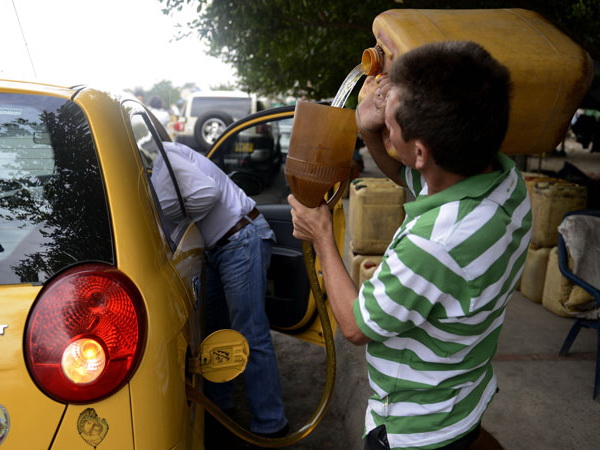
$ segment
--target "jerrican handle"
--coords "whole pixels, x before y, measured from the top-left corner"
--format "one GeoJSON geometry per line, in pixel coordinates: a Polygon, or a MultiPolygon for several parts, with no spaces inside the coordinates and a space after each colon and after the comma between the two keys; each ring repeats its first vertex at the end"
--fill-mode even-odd
{"type": "Polygon", "coordinates": [[[347,177],[347,178],[339,182],[339,186],[335,193],[333,194],[331,198],[327,200],[327,204],[330,210],[331,209],[332,209],[339,200],[345,191],[347,187],[349,184],[349,177],[347,177]]]}

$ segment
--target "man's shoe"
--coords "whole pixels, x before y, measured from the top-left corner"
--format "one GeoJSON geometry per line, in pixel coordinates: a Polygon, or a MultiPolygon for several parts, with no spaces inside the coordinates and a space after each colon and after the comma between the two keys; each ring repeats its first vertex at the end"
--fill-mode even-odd
{"type": "Polygon", "coordinates": [[[289,423],[285,423],[287,424],[279,430],[269,433],[261,433],[255,432],[256,435],[268,438],[281,438],[285,436],[289,433],[289,423]]]}

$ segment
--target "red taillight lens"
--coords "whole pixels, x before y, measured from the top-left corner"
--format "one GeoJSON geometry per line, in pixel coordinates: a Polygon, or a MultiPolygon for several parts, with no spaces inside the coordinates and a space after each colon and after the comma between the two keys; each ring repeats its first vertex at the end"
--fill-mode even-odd
{"type": "Polygon", "coordinates": [[[59,401],[69,403],[83,403],[95,401],[108,396],[120,389],[132,376],[140,359],[146,334],[146,315],[140,293],[130,280],[122,273],[109,265],[91,264],[73,268],[59,275],[43,289],[35,303],[28,319],[25,336],[25,356],[29,371],[37,385],[49,396],[59,401]]]}
{"type": "Polygon", "coordinates": [[[181,132],[185,130],[185,121],[178,121],[176,122],[175,122],[173,127],[175,131],[181,132]]]}

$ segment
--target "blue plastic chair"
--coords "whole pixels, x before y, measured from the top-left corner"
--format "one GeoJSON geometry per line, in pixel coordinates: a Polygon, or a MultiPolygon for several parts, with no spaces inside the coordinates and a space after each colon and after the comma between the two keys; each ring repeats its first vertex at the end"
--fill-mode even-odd
{"type": "MultiPolygon", "coordinates": [[[[572,344],[582,327],[587,328],[596,329],[597,333],[596,366],[593,399],[597,396],[600,385],[600,318],[593,319],[581,318],[577,318],[570,330],[563,344],[559,354],[562,356],[566,356],[572,344]]],[[[596,307],[600,309],[600,287],[592,285],[589,281],[584,280],[572,272],[568,264],[568,256],[567,247],[564,239],[559,231],[558,246],[558,263],[561,273],[574,284],[581,287],[592,295],[596,302],[596,307]]],[[[577,210],[566,213],[565,218],[569,216],[593,216],[600,217],[600,210],[577,210]]],[[[600,258],[599,253],[596,258],[600,258]]]]}

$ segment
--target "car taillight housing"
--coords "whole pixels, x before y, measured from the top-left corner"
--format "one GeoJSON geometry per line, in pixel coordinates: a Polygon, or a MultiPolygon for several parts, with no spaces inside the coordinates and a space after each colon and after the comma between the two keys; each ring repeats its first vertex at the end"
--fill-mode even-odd
{"type": "Polygon", "coordinates": [[[25,330],[25,358],[30,374],[41,390],[54,399],[66,403],[86,403],[96,401],[111,395],[129,381],[136,369],[142,354],[146,336],[146,313],[139,291],[129,278],[113,267],[102,264],[86,264],[69,269],[49,282],[40,293],[30,313],[25,330]]]}

